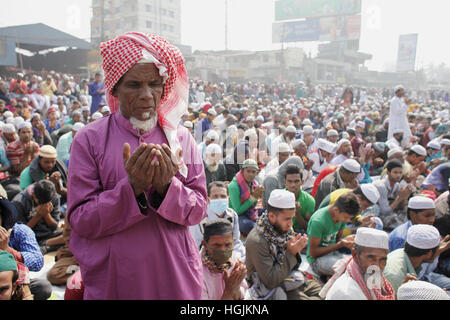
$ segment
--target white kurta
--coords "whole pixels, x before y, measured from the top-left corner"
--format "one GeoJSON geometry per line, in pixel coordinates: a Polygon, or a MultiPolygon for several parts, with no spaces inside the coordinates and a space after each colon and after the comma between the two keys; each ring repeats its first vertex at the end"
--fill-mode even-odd
{"type": "Polygon", "coordinates": [[[328,292],[326,296],[325,300],[367,300],[367,299],[357,282],[350,277],[346,271],[345,273],[340,276],[331,287],[328,292]]]}
{"type": "Polygon", "coordinates": [[[403,131],[403,135],[402,146],[405,147],[409,142],[412,135],[411,131],[409,126],[407,117],[408,107],[401,98],[395,96],[391,101],[390,105],[389,124],[388,135],[388,139],[393,138],[393,133],[395,129],[400,129],[403,131]]]}

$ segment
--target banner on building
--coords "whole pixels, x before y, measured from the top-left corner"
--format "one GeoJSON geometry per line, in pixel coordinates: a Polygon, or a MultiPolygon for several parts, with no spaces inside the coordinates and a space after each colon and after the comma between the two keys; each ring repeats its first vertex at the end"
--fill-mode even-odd
{"type": "Polygon", "coordinates": [[[417,46],[418,34],[408,34],[406,35],[400,35],[399,40],[398,54],[397,63],[397,72],[406,72],[415,71],[416,54],[417,46]]]}
{"type": "Polygon", "coordinates": [[[287,22],[273,23],[272,34],[272,39],[273,43],[289,42],[310,41],[315,41],[319,40],[319,19],[308,19],[306,20],[287,22]]]}
{"type": "Polygon", "coordinates": [[[275,21],[282,21],[299,19],[330,16],[347,15],[353,15],[361,13],[361,0],[279,0],[275,2],[275,21]]]}

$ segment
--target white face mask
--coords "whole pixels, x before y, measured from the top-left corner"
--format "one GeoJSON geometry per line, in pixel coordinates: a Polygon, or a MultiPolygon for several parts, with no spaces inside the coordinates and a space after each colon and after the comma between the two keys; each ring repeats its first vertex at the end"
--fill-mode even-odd
{"type": "Polygon", "coordinates": [[[228,207],[228,198],[223,198],[225,199],[218,199],[210,200],[210,204],[208,206],[208,211],[210,211],[217,215],[218,216],[224,213],[228,207]]]}

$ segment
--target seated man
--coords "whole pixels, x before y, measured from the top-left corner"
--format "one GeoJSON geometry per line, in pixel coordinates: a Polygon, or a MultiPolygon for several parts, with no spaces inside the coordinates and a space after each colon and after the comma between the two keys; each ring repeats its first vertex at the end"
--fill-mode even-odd
{"type": "Polygon", "coordinates": [[[388,252],[388,236],[386,232],[370,228],[359,228],[356,234],[353,248],[352,249],[352,257],[340,261],[333,276],[327,283],[321,292],[321,296],[326,298],[326,300],[394,300],[395,296],[393,288],[382,273],[386,264],[388,252]]]}
{"type": "Polygon", "coordinates": [[[207,185],[214,181],[227,181],[226,168],[222,161],[222,148],[218,144],[212,143],[207,146],[206,148],[204,162],[204,167],[207,185]]]}
{"type": "Polygon", "coordinates": [[[355,159],[349,159],[344,161],[342,165],[335,171],[324,178],[320,183],[317,191],[315,195],[316,209],[317,209],[324,198],[329,194],[335,190],[342,188],[349,188],[354,189],[358,186],[358,182],[357,177],[361,170],[361,166],[355,159]]]}
{"type": "Polygon", "coordinates": [[[29,274],[27,268],[21,264],[17,264],[12,254],[8,252],[4,251],[0,251],[0,300],[33,300],[33,296],[30,292],[28,284],[29,284],[29,274]]]}
{"type": "Polygon", "coordinates": [[[17,195],[12,201],[18,213],[18,222],[26,224],[35,232],[36,238],[40,246],[45,246],[45,241],[61,234],[62,230],[56,228],[60,218],[60,213],[59,198],[54,185],[50,180],[41,180],[30,186],[17,195]]]}
{"type": "Polygon", "coordinates": [[[202,241],[202,247],[201,254],[203,266],[202,300],[242,300],[248,287],[246,281],[244,280],[247,270],[243,262],[234,255],[233,225],[227,220],[221,219],[207,223],[204,228],[204,238],[202,241]]]}
{"type": "Polygon", "coordinates": [[[286,170],[284,182],[287,190],[294,193],[296,201],[296,211],[295,216],[293,219],[293,225],[294,231],[298,232],[305,233],[307,228],[308,222],[310,218],[314,212],[315,205],[315,201],[313,197],[309,194],[302,190],[302,183],[303,173],[301,169],[296,165],[289,165],[286,170]]]}
{"type": "MultiPolygon", "coordinates": [[[[407,215],[409,220],[392,231],[389,236],[389,246],[390,252],[404,247],[407,237],[407,233],[411,226],[416,225],[433,225],[435,221],[435,204],[433,200],[427,197],[421,196],[416,196],[409,199],[407,215]]],[[[442,274],[436,272],[438,265],[440,255],[447,250],[445,246],[438,248],[437,256],[432,263],[422,263],[422,270],[418,277],[419,279],[427,281],[446,289],[450,291],[450,278],[442,274]]]]}
{"type": "Polygon", "coordinates": [[[337,145],[323,139],[318,139],[318,148],[317,152],[313,152],[309,154],[309,157],[314,163],[312,167],[312,170],[315,175],[318,175],[324,168],[328,166],[333,158],[334,152],[336,151],[337,145]]]}
{"type": "Polygon", "coordinates": [[[58,141],[56,149],[57,151],[57,157],[62,163],[66,163],[66,161],[68,161],[70,157],[70,147],[72,143],[73,139],[79,130],[84,127],[84,124],[80,122],[76,122],[72,127],[71,131],[66,133],[60,137],[59,141],[58,141]]]}
{"type": "MultiPolygon", "coordinates": [[[[8,251],[13,255],[18,264],[22,264],[28,268],[28,270],[36,272],[41,270],[44,264],[44,258],[41,252],[34,233],[28,226],[15,222],[17,219],[17,212],[14,206],[6,199],[0,197],[0,251],[8,251]]],[[[31,279],[30,286],[31,294],[33,294],[35,300],[47,300],[51,295],[52,289],[51,285],[48,281],[39,279],[31,279]]]]}
{"type": "Polygon", "coordinates": [[[254,226],[258,216],[258,212],[255,208],[258,201],[262,196],[265,187],[259,185],[255,179],[259,169],[255,160],[247,159],[242,163],[242,168],[233,179],[228,186],[228,190],[230,198],[230,207],[239,215],[239,228],[241,233],[246,237],[254,226]]]}
{"type": "Polygon", "coordinates": [[[415,189],[412,185],[401,182],[403,173],[402,172],[403,166],[401,162],[397,160],[391,160],[386,164],[387,173],[385,178],[374,182],[373,184],[378,190],[380,194],[380,198],[377,204],[380,210],[380,217],[383,222],[385,230],[391,231],[392,230],[407,220],[405,209],[409,197],[415,189]]]}
{"type": "Polygon", "coordinates": [[[319,293],[321,287],[316,280],[310,280],[309,276],[299,270],[301,259],[300,253],[306,245],[308,236],[300,234],[296,235],[292,228],[292,220],[295,215],[295,197],[293,193],[286,190],[277,189],[272,192],[269,198],[267,210],[259,219],[257,225],[250,233],[246,241],[246,264],[248,272],[247,282],[253,286],[253,292],[261,292],[270,291],[276,296],[263,296],[254,298],[267,299],[310,300],[320,300],[319,293]],[[288,285],[284,281],[291,282],[288,277],[294,280],[288,285]]]}
{"type": "Polygon", "coordinates": [[[409,228],[404,248],[398,249],[389,253],[386,266],[383,272],[386,277],[394,289],[395,293],[402,284],[410,280],[417,280],[423,263],[430,263],[434,261],[438,254],[438,250],[440,246],[441,240],[439,232],[434,226],[420,224],[418,225],[414,225],[409,228]]]}
{"type": "Polygon", "coordinates": [[[218,181],[213,181],[208,186],[208,198],[207,217],[197,225],[188,227],[199,249],[204,237],[204,227],[206,223],[214,221],[218,219],[224,219],[233,224],[234,253],[243,261],[245,261],[245,249],[241,240],[240,241],[239,221],[237,213],[228,206],[229,202],[228,191],[227,187],[224,182],[218,181]]]}
{"type": "Polygon", "coordinates": [[[10,172],[12,177],[19,177],[22,171],[30,164],[33,159],[37,154],[39,150],[39,146],[36,142],[32,141],[33,134],[32,129],[31,123],[27,122],[23,122],[18,126],[19,139],[9,144],[6,149],[6,154],[11,164],[10,172]]]}
{"type": "Polygon", "coordinates": [[[319,275],[330,276],[334,275],[333,265],[339,260],[347,256],[338,250],[344,247],[349,249],[353,248],[354,234],[342,239],[340,239],[346,226],[354,217],[360,213],[360,205],[358,199],[354,193],[348,193],[339,197],[335,204],[318,210],[314,213],[309,222],[307,232],[309,239],[307,253],[307,259],[311,266],[313,271],[319,275]]]}
{"type": "Polygon", "coordinates": [[[417,280],[415,281],[410,281],[401,285],[397,292],[397,300],[450,300],[450,297],[448,293],[439,287],[430,283],[423,281],[417,280]]]}

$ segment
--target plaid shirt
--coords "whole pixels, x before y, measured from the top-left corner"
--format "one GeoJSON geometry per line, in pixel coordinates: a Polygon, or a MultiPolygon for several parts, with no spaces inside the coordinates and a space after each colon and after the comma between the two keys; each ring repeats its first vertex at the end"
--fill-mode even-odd
{"type": "MultiPolygon", "coordinates": [[[[11,164],[12,165],[16,165],[20,164],[21,160],[24,156],[25,155],[25,151],[24,146],[20,140],[20,139],[17,140],[7,145],[6,152],[7,157],[11,164]]],[[[39,150],[39,146],[34,142],[32,141],[29,143],[36,144],[37,149],[36,150],[36,154],[34,155],[29,159],[28,160],[28,164],[30,163],[32,159],[36,156],[39,150]]]]}
{"type": "Polygon", "coordinates": [[[22,255],[23,259],[23,263],[27,266],[30,271],[40,271],[44,264],[44,258],[42,254],[34,233],[31,228],[24,224],[16,223],[13,228],[13,231],[10,236],[9,246],[13,249],[17,251],[22,255]]]}

